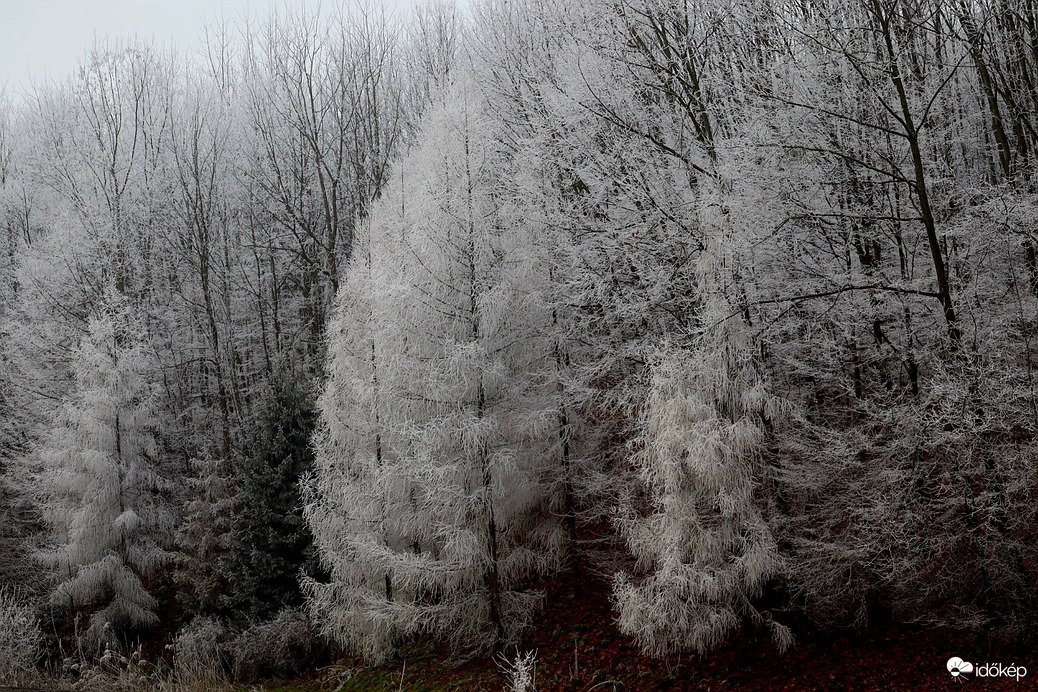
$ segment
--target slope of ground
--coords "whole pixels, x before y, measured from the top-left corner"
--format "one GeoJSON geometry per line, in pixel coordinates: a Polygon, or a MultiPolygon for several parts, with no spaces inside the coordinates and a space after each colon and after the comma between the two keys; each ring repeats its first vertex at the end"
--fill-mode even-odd
{"type": "MultiPolygon", "coordinates": [[[[607,582],[589,574],[579,580],[584,588],[577,594],[572,580],[549,593],[545,608],[520,649],[537,651],[536,690],[543,692],[602,692],[676,690],[828,690],[944,690],[967,689],[1000,690],[1038,688],[1038,655],[1018,649],[1002,649],[976,641],[967,642],[954,632],[885,625],[861,636],[851,633],[828,634],[799,628],[797,645],[783,656],[777,653],[765,632],[745,631],[728,644],[702,656],[688,655],[661,660],[644,657],[631,639],[620,634],[614,625],[607,582]],[[1028,673],[1019,680],[965,675],[955,679],[945,666],[954,655],[980,666],[985,663],[1024,666],[1028,673]]],[[[396,661],[387,666],[367,668],[350,659],[300,680],[265,685],[264,690],[284,692],[370,692],[403,690],[434,692],[452,690],[499,691],[508,689],[503,656],[451,665],[449,651],[425,642],[406,646],[396,661]]]]}

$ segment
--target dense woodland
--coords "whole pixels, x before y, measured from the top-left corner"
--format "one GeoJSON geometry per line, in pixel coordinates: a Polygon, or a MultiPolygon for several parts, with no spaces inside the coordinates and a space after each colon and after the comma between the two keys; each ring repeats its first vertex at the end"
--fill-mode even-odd
{"type": "Polygon", "coordinates": [[[69,651],[126,651],[141,637],[192,643],[298,621],[368,662],[388,660],[402,643],[424,637],[447,642],[458,657],[486,654],[520,642],[550,584],[577,570],[611,579],[615,625],[652,656],[712,649],[746,626],[770,631],[778,652],[796,643],[796,624],[864,630],[877,620],[945,626],[1018,641],[1038,631],[1038,161],[1038,2],[1015,0],[476,0],[463,10],[439,1],[394,16],[372,5],[211,24],[203,52],[189,55],[114,37],[91,47],[74,75],[7,96],[0,117],[0,615],[21,638],[0,634],[0,678],[69,651]]]}

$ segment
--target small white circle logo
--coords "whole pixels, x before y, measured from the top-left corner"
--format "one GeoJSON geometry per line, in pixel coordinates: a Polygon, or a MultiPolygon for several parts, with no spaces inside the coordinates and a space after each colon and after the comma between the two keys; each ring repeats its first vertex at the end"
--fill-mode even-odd
{"type": "Polygon", "coordinates": [[[963,674],[971,673],[974,671],[974,667],[970,662],[964,661],[958,657],[951,657],[947,663],[947,669],[953,677],[957,677],[963,674]]]}

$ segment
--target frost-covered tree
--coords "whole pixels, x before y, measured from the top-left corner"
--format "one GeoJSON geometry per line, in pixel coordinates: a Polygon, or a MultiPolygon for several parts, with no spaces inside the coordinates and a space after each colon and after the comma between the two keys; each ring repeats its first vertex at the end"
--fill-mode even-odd
{"type": "MultiPolygon", "coordinates": [[[[497,89],[496,113],[508,126],[524,169],[522,198],[559,240],[553,259],[563,329],[571,337],[564,376],[574,409],[588,422],[584,455],[596,460],[579,480],[590,506],[624,507],[617,523],[637,562],[635,573],[617,578],[615,595],[622,628],[655,655],[718,643],[746,617],[761,619],[752,600],[779,569],[778,547],[757,505],[756,487],[764,470],[770,407],[754,339],[741,309],[752,263],[746,250],[758,236],[751,216],[735,219],[731,210],[743,143],[735,141],[739,89],[769,35],[763,31],[743,38],[739,22],[756,19],[754,4],[633,0],[598,4],[599,12],[554,17],[551,2],[522,2],[522,13],[483,6],[482,24],[512,28],[494,33],[525,47],[525,51],[495,57],[493,44],[483,50],[488,78],[497,89]],[[568,31],[550,26],[580,24],[568,31]]],[[[781,641],[789,641],[783,628],[774,629],[781,641]]]]}
{"type": "Polygon", "coordinates": [[[39,451],[44,466],[43,479],[50,498],[48,513],[55,531],[55,547],[41,554],[43,561],[57,571],[58,583],[50,595],[50,603],[61,610],[90,612],[87,636],[98,642],[108,642],[129,630],[155,625],[159,620],[156,598],[149,593],[148,581],[168,558],[163,546],[172,523],[163,495],[171,489],[160,473],[158,438],[158,394],[155,360],[145,330],[122,295],[109,291],[104,308],[90,320],[89,331],[75,351],[75,390],[65,403],[55,427],[39,451]]]}
{"type": "MultiPolygon", "coordinates": [[[[390,288],[384,272],[392,258],[392,240],[381,233],[377,244],[372,242],[370,223],[364,223],[355,239],[355,249],[329,330],[331,341],[327,368],[328,380],[319,402],[320,423],[315,439],[315,471],[306,484],[306,515],[323,563],[330,572],[330,584],[306,583],[310,609],[322,622],[326,632],[375,661],[387,657],[401,638],[416,631],[413,624],[375,615],[395,601],[391,569],[379,565],[391,550],[405,550],[414,545],[414,513],[407,482],[386,471],[396,463],[397,437],[392,434],[385,379],[395,344],[389,342],[390,330],[386,328],[395,308],[392,300],[379,300],[379,291],[390,288]]],[[[380,219],[386,202],[382,202],[375,213],[380,219]]],[[[398,198],[399,192],[392,192],[388,199],[398,198]]]]}
{"type": "Polygon", "coordinates": [[[395,153],[407,119],[404,109],[397,29],[378,8],[342,5],[330,13],[293,10],[273,11],[264,30],[252,38],[248,51],[246,90],[255,158],[250,177],[258,192],[252,204],[263,209],[274,246],[292,250],[304,325],[309,332],[308,355],[323,358],[324,332],[341,278],[341,266],[349,259],[356,222],[365,215],[372,200],[384,186],[388,161],[395,153]]]}
{"type": "Polygon", "coordinates": [[[633,500],[627,504],[629,514],[618,520],[642,575],[635,578],[621,572],[614,582],[620,630],[637,638],[646,652],[658,656],[689,649],[702,651],[725,640],[746,618],[769,623],[780,646],[792,643],[789,630],[759,613],[752,603],[764,586],[782,568],[776,543],[754,500],[754,490],[766,452],[766,422],[779,408],[756,374],[752,359],[735,344],[706,337],[695,352],[664,350],[652,365],[652,380],[643,413],[641,447],[637,460],[648,512],[638,513],[633,500]]]}
{"type": "Polygon", "coordinates": [[[1032,405],[1033,266],[1031,194],[1021,194],[1028,135],[1011,131],[1009,102],[1029,98],[990,86],[1029,64],[1024,58],[1003,72],[993,66],[1019,47],[974,33],[1014,31],[1012,10],[1003,24],[995,5],[838,1],[823,3],[795,22],[808,41],[792,41],[746,130],[773,159],[740,179],[738,215],[752,213],[769,231],[757,245],[747,298],[770,387],[791,403],[792,418],[774,430],[776,481],[769,520],[787,558],[785,585],[797,604],[818,621],[866,626],[877,605],[897,618],[1008,633],[1027,631],[1035,613],[1026,584],[1036,578],[1030,550],[1017,523],[1033,482],[1032,405]]]}
{"type": "Polygon", "coordinates": [[[552,355],[542,334],[552,320],[537,291],[544,281],[529,228],[507,226],[507,201],[495,198],[493,150],[476,90],[453,88],[431,113],[418,148],[403,161],[373,220],[370,264],[355,263],[358,284],[347,284],[332,350],[331,382],[322,403],[323,426],[308,511],[318,547],[333,576],[331,584],[311,584],[311,606],[329,632],[376,656],[391,650],[392,638],[423,631],[446,637],[464,652],[484,650],[513,639],[528,621],[539,598],[528,582],[557,568],[564,542],[559,522],[551,517],[561,495],[552,475],[558,470],[557,405],[552,355]],[[368,623],[351,635],[349,623],[368,623]],[[337,405],[354,400],[345,416],[337,405]]]}
{"type": "Polygon", "coordinates": [[[645,363],[663,340],[682,341],[694,317],[694,263],[702,239],[689,209],[693,203],[701,153],[668,109],[671,102],[642,87],[647,77],[620,58],[629,47],[614,3],[582,4],[578,13],[551,2],[532,1],[505,5],[487,4],[476,8],[479,74],[488,84],[490,107],[506,134],[501,137],[514,152],[515,169],[507,192],[546,236],[546,263],[550,268],[565,419],[571,438],[575,493],[581,511],[609,517],[619,491],[631,481],[626,446],[615,442],[636,435],[636,414],[646,393],[645,363]]]}

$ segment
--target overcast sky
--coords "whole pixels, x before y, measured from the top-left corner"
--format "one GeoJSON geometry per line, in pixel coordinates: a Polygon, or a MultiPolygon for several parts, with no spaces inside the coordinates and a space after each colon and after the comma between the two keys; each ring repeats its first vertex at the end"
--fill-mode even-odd
{"type": "MultiPolygon", "coordinates": [[[[270,0],[0,0],[0,86],[6,85],[9,93],[16,94],[27,88],[32,80],[63,77],[74,70],[78,60],[92,43],[95,36],[137,36],[166,45],[173,43],[187,49],[196,47],[205,21],[224,16],[232,18],[245,13],[265,13],[272,4],[270,0]]],[[[340,0],[277,0],[277,5],[302,6],[316,8],[321,5],[327,7],[340,0]]],[[[396,11],[408,9],[414,0],[386,0],[386,5],[396,11]]]]}

